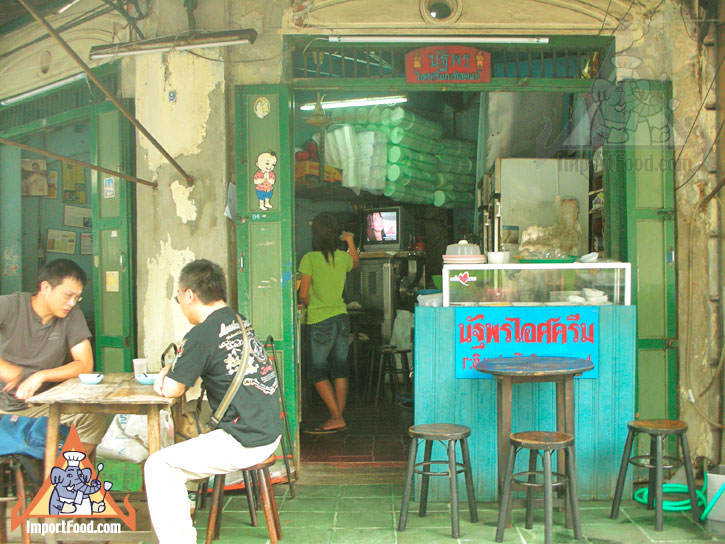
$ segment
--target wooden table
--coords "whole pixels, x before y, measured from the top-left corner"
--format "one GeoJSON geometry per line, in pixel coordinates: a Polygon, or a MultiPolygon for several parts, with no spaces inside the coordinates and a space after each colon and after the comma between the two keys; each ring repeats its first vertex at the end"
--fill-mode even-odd
{"type": "Polygon", "coordinates": [[[157,395],[153,390],[153,385],[140,385],[131,373],[107,373],[100,384],[92,385],[84,384],[77,378],[72,378],[28,399],[28,403],[45,405],[49,406],[45,456],[45,475],[48,476],[56,460],[61,413],[143,414],[148,416],[148,436],[149,454],[160,450],[160,409],[174,406],[175,411],[179,411],[183,403],[177,398],[167,398],[157,395]]]}
{"type": "MultiPolygon", "coordinates": [[[[554,382],[556,386],[556,430],[574,435],[575,423],[574,377],[594,367],[591,360],[567,357],[513,357],[481,360],[475,367],[478,371],[490,374],[497,379],[497,419],[498,441],[498,478],[499,498],[501,493],[512,425],[512,387],[513,383],[554,382]]],[[[564,456],[557,456],[558,472],[564,473],[564,456]]]]}

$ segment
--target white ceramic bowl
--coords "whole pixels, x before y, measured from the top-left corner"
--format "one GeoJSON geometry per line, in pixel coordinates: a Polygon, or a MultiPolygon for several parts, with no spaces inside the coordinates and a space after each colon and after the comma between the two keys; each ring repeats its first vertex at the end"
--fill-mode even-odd
{"type": "Polygon", "coordinates": [[[581,256],[578,260],[579,262],[588,263],[596,262],[598,259],[599,255],[597,252],[593,252],[581,256]]]}
{"type": "Polygon", "coordinates": [[[606,295],[604,291],[599,290],[590,288],[583,288],[582,291],[584,296],[588,299],[605,296],[606,295]]]}
{"type": "Polygon", "coordinates": [[[489,264],[504,264],[510,262],[510,252],[506,251],[499,251],[497,252],[487,252],[486,254],[487,260],[489,264]]]}
{"type": "Polygon", "coordinates": [[[103,380],[104,376],[102,373],[82,373],[77,376],[81,382],[85,384],[94,385],[99,383],[103,380]]]}
{"type": "Polygon", "coordinates": [[[142,385],[153,385],[158,374],[158,373],[149,374],[148,372],[143,374],[139,374],[135,375],[135,379],[142,385]]]}

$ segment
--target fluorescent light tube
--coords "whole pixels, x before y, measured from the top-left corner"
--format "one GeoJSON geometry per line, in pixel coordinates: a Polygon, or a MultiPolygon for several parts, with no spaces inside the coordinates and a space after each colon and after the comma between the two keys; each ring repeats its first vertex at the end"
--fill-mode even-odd
{"type": "Polygon", "coordinates": [[[328,42],[335,43],[425,43],[458,44],[465,43],[516,44],[549,44],[549,37],[512,36],[463,36],[459,35],[455,36],[419,36],[379,35],[372,36],[350,35],[345,36],[328,36],[328,42]]]}
{"type": "Polygon", "coordinates": [[[251,44],[256,40],[257,34],[253,29],[242,29],[242,30],[211,32],[202,33],[198,32],[187,32],[181,35],[158,38],[134,42],[129,42],[96,46],[92,46],[89,56],[90,60],[164,52],[175,50],[182,51],[215,47],[225,47],[240,44],[251,44]]]}
{"type": "MultiPolygon", "coordinates": [[[[407,96],[399,96],[369,97],[323,102],[321,104],[323,110],[351,107],[362,107],[378,105],[392,105],[407,102],[407,96]]],[[[306,111],[313,111],[317,102],[312,102],[301,105],[299,110],[306,111]]]]}
{"type": "Polygon", "coordinates": [[[65,11],[79,2],[81,0],[73,0],[63,6],[59,9],[58,8],[57,14],[61,14],[65,11]]]}
{"type": "Polygon", "coordinates": [[[168,45],[159,47],[143,49],[111,51],[103,52],[94,52],[89,55],[89,60],[95,60],[107,58],[126,56],[132,56],[149,53],[167,52],[172,50],[183,51],[193,49],[199,49],[215,47],[224,47],[239,44],[247,44],[251,42],[247,39],[241,39],[237,40],[225,42],[220,41],[200,44],[168,45]]]}
{"type": "Polygon", "coordinates": [[[12,105],[50,90],[56,89],[71,83],[86,78],[86,73],[79,73],[74,75],[37,88],[2,100],[0,100],[0,105],[5,106],[12,105]]]}

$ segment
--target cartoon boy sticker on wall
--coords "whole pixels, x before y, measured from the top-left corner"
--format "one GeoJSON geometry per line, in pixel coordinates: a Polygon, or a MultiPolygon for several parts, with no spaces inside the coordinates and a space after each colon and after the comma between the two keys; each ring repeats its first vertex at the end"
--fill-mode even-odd
{"type": "Polygon", "coordinates": [[[275,181],[275,176],[274,169],[278,160],[276,153],[273,151],[267,151],[259,154],[256,161],[257,169],[253,176],[253,181],[259,203],[260,210],[267,210],[272,208],[270,201],[272,197],[275,181]]]}

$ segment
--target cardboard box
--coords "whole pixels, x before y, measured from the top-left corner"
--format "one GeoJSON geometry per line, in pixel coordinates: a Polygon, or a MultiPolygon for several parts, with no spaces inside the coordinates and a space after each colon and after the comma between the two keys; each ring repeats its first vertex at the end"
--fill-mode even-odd
{"type": "MultiPolygon", "coordinates": [[[[313,185],[319,182],[319,163],[315,161],[297,161],[295,164],[295,183],[302,186],[313,185]]],[[[342,179],[342,172],[337,168],[325,164],[324,169],[324,181],[330,183],[341,183],[342,179]]]]}

